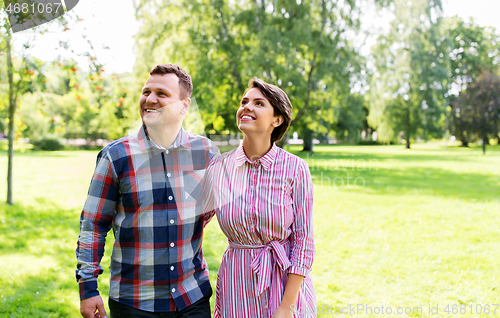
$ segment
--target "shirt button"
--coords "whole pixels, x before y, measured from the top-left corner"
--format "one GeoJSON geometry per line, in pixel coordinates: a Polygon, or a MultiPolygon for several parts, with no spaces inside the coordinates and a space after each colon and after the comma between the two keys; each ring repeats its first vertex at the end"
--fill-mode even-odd
{"type": "Polygon", "coordinates": [[[173,294],[176,290],[175,288],[172,288],[171,292],[172,291],[173,294]]]}
{"type": "Polygon", "coordinates": [[[166,150],[166,154],[169,154],[169,150],[166,150]]]}
{"type": "Polygon", "coordinates": [[[171,196],[169,196],[168,199],[171,200],[174,198],[171,196]]]}
{"type": "Polygon", "coordinates": [[[254,189],[254,186],[252,184],[251,189],[254,189]]]}
{"type": "Polygon", "coordinates": [[[171,219],[170,222],[170,224],[174,224],[175,220],[174,222],[174,219],[171,219]]]}
{"type": "Polygon", "coordinates": [[[173,243],[172,241],[170,244],[171,247],[174,247],[175,245],[174,241],[173,243]]]}
{"type": "Polygon", "coordinates": [[[171,174],[169,173],[167,173],[167,177],[171,177],[171,174]]]}
{"type": "Polygon", "coordinates": [[[172,272],[174,270],[174,266],[171,266],[170,269],[172,272]]]}

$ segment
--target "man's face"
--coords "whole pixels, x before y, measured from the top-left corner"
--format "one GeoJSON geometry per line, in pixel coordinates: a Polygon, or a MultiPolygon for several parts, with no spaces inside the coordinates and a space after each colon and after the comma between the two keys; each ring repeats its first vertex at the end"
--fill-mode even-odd
{"type": "Polygon", "coordinates": [[[149,129],[154,127],[159,128],[171,125],[181,124],[184,116],[190,103],[190,98],[180,99],[180,92],[179,79],[176,74],[170,73],[162,75],[156,74],[152,75],[147,79],[142,91],[139,104],[140,108],[140,114],[143,122],[149,129]]]}

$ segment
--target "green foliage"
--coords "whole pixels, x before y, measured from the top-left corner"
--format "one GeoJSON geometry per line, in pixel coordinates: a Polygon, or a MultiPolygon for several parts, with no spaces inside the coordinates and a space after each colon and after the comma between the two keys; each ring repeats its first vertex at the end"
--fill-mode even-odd
{"type": "Polygon", "coordinates": [[[389,33],[379,36],[377,45],[373,49],[376,65],[376,69],[371,80],[370,97],[370,112],[367,123],[376,128],[380,140],[385,141],[395,140],[399,134],[403,130],[409,147],[409,140],[419,129],[426,133],[439,137],[441,130],[439,123],[440,115],[444,110],[444,95],[446,91],[447,70],[446,61],[443,57],[446,53],[442,44],[445,38],[441,35],[440,26],[442,22],[440,1],[419,0],[413,1],[407,5],[406,1],[400,1],[396,0],[393,7],[394,16],[389,33]]]}
{"type": "Polygon", "coordinates": [[[446,19],[442,26],[446,36],[446,43],[449,54],[449,66],[450,82],[458,86],[459,91],[465,90],[469,84],[478,78],[485,71],[496,72],[498,69],[498,61],[500,54],[498,50],[500,43],[500,37],[495,29],[478,26],[472,19],[468,22],[462,20],[456,17],[446,19]]]}
{"type": "MultiPolygon", "coordinates": [[[[394,17],[389,33],[379,37],[377,45],[373,50],[377,68],[371,79],[369,124],[377,129],[378,136],[382,141],[395,140],[403,130],[406,140],[417,134],[425,139],[442,137],[446,123],[450,94],[465,90],[485,69],[494,72],[498,69],[499,47],[500,39],[495,30],[479,27],[471,20],[468,24],[457,17],[444,19],[440,17],[440,6],[438,2],[420,0],[412,2],[410,6],[405,6],[402,1],[392,6],[394,17]]],[[[459,138],[465,142],[465,135],[455,128],[459,138]]]]}
{"type": "Polygon", "coordinates": [[[304,129],[313,130],[323,134],[327,132],[338,122],[339,108],[346,105],[351,87],[351,78],[359,74],[361,59],[345,36],[346,30],[356,30],[358,22],[354,17],[359,10],[354,1],[346,1],[342,4],[327,0],[287,1],[255,1],[233,2],[225,0],[213,1],[184,0],[167,6],[158,6],[154,3],[143,1],[137,2],[137,18],[143,25],[137,36],[139,50],[136,74],[138,78],[146,77],[146,71],[160,61],[179,64],[189,72],[193,78],[194,90],[193,95],[197,100],[206,130],[229,130],[236,133],[235,116],[240,100],[249,80],[255,76],[282,87],[288,94],[294,107],[294,120],[291,130],[303,133],[304,129]]]}
{"type": "Polygon", "coordinates": [[[62,61],[43,65],[43,71],[46,76],[45,82],[46,90],[23,94],[19,99],[18,116],[16,123],[16,129],[20,136],[31,139],[36,139],[47,134],[52,134],[71,139],[83,138],[89,141],[99,139],[115,140],[127,134],[128,129],[138,117],[136,102],[131,100],[128,96],[129,94],[125,88],[130,80],[130,74],[119,75],[89,74],[78,70],[72,61],[62,61]]]}
{"type": "Polygon", "coordinates": [[[39,139],[33,140],[32,141],[33,146],[35,150],[50,151],[55,151],[64,149],[64,145],[61,143],[60,139],[54,136],[46,136],[39,139]]]}
{"type": "Polygon", "coordinates": [[[360,131],[364,129],[363,122],[367,116],[364,96],[357,94],[347,95],[344,102],[340,104],[339,110],[338,121],[335,127],[332,127],[339,139],[345,142],[351,142],[358,143],[360,140],[360,131]]]}
{"type": "Polygon", "coordinates": [[[485,72],[469,85],[468,89],[462,92],[454,104],[452,116],[456,131],[463,140],[467,136],[466,141],[481,140],[483,145],[483,152],[486,152],[486,146],[489,142],[490,137],[500,139],[499,133],[500,127],[500,77],[493,73],[489,72],[485,72]]]}

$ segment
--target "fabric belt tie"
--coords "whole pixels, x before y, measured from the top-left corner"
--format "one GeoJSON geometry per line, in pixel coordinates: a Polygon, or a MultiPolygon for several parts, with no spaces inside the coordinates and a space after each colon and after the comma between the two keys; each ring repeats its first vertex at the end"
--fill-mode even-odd
{"type": "Polygon", "coordinates": [[[252,260],[251,265],[252,270],[258,275],[258,285],[256,291],[256,296],[259,297],[265,290],[271,286],[271,280],[277,282],[277,272],[273,271],[273,260],[275,261],[281,271],[284,272],[292,265],[283,246],[290,240],[287,239],[279,241],[271,241],[267,244],[263,245],[246,245],[229,242],[229,247],[235,249],[260,250],[257,256],[252,260]]]}

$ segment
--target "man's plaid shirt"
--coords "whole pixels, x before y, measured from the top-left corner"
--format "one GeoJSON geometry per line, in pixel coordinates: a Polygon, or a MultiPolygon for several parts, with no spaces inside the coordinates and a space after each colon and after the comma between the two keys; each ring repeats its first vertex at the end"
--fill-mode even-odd
{"type": "Polygon", "coordinates": [[[202,234],[206,219],[201,214],[201,182],[210,159],[220,151],[209,139],[192,134],[181,129],[173,145],[167,149],[157,145],[148,137],[146,129],[143,125],[138,132],[115,141],[100,151],[86,201],[80,219],[80,233],[76,250],[77,260],[76,276],[80,287],[80,300],[99,295],[97,288],[97,276],[103,272],[100,262],[104,252],[105,241],[108,231],[113,228],[115,238],[110,267],[110,286],[109,297],[119,302],[141,310],[159,312],[181,310],[200,299],[211,290],[206,262],[202,253],[202,234]]]}

